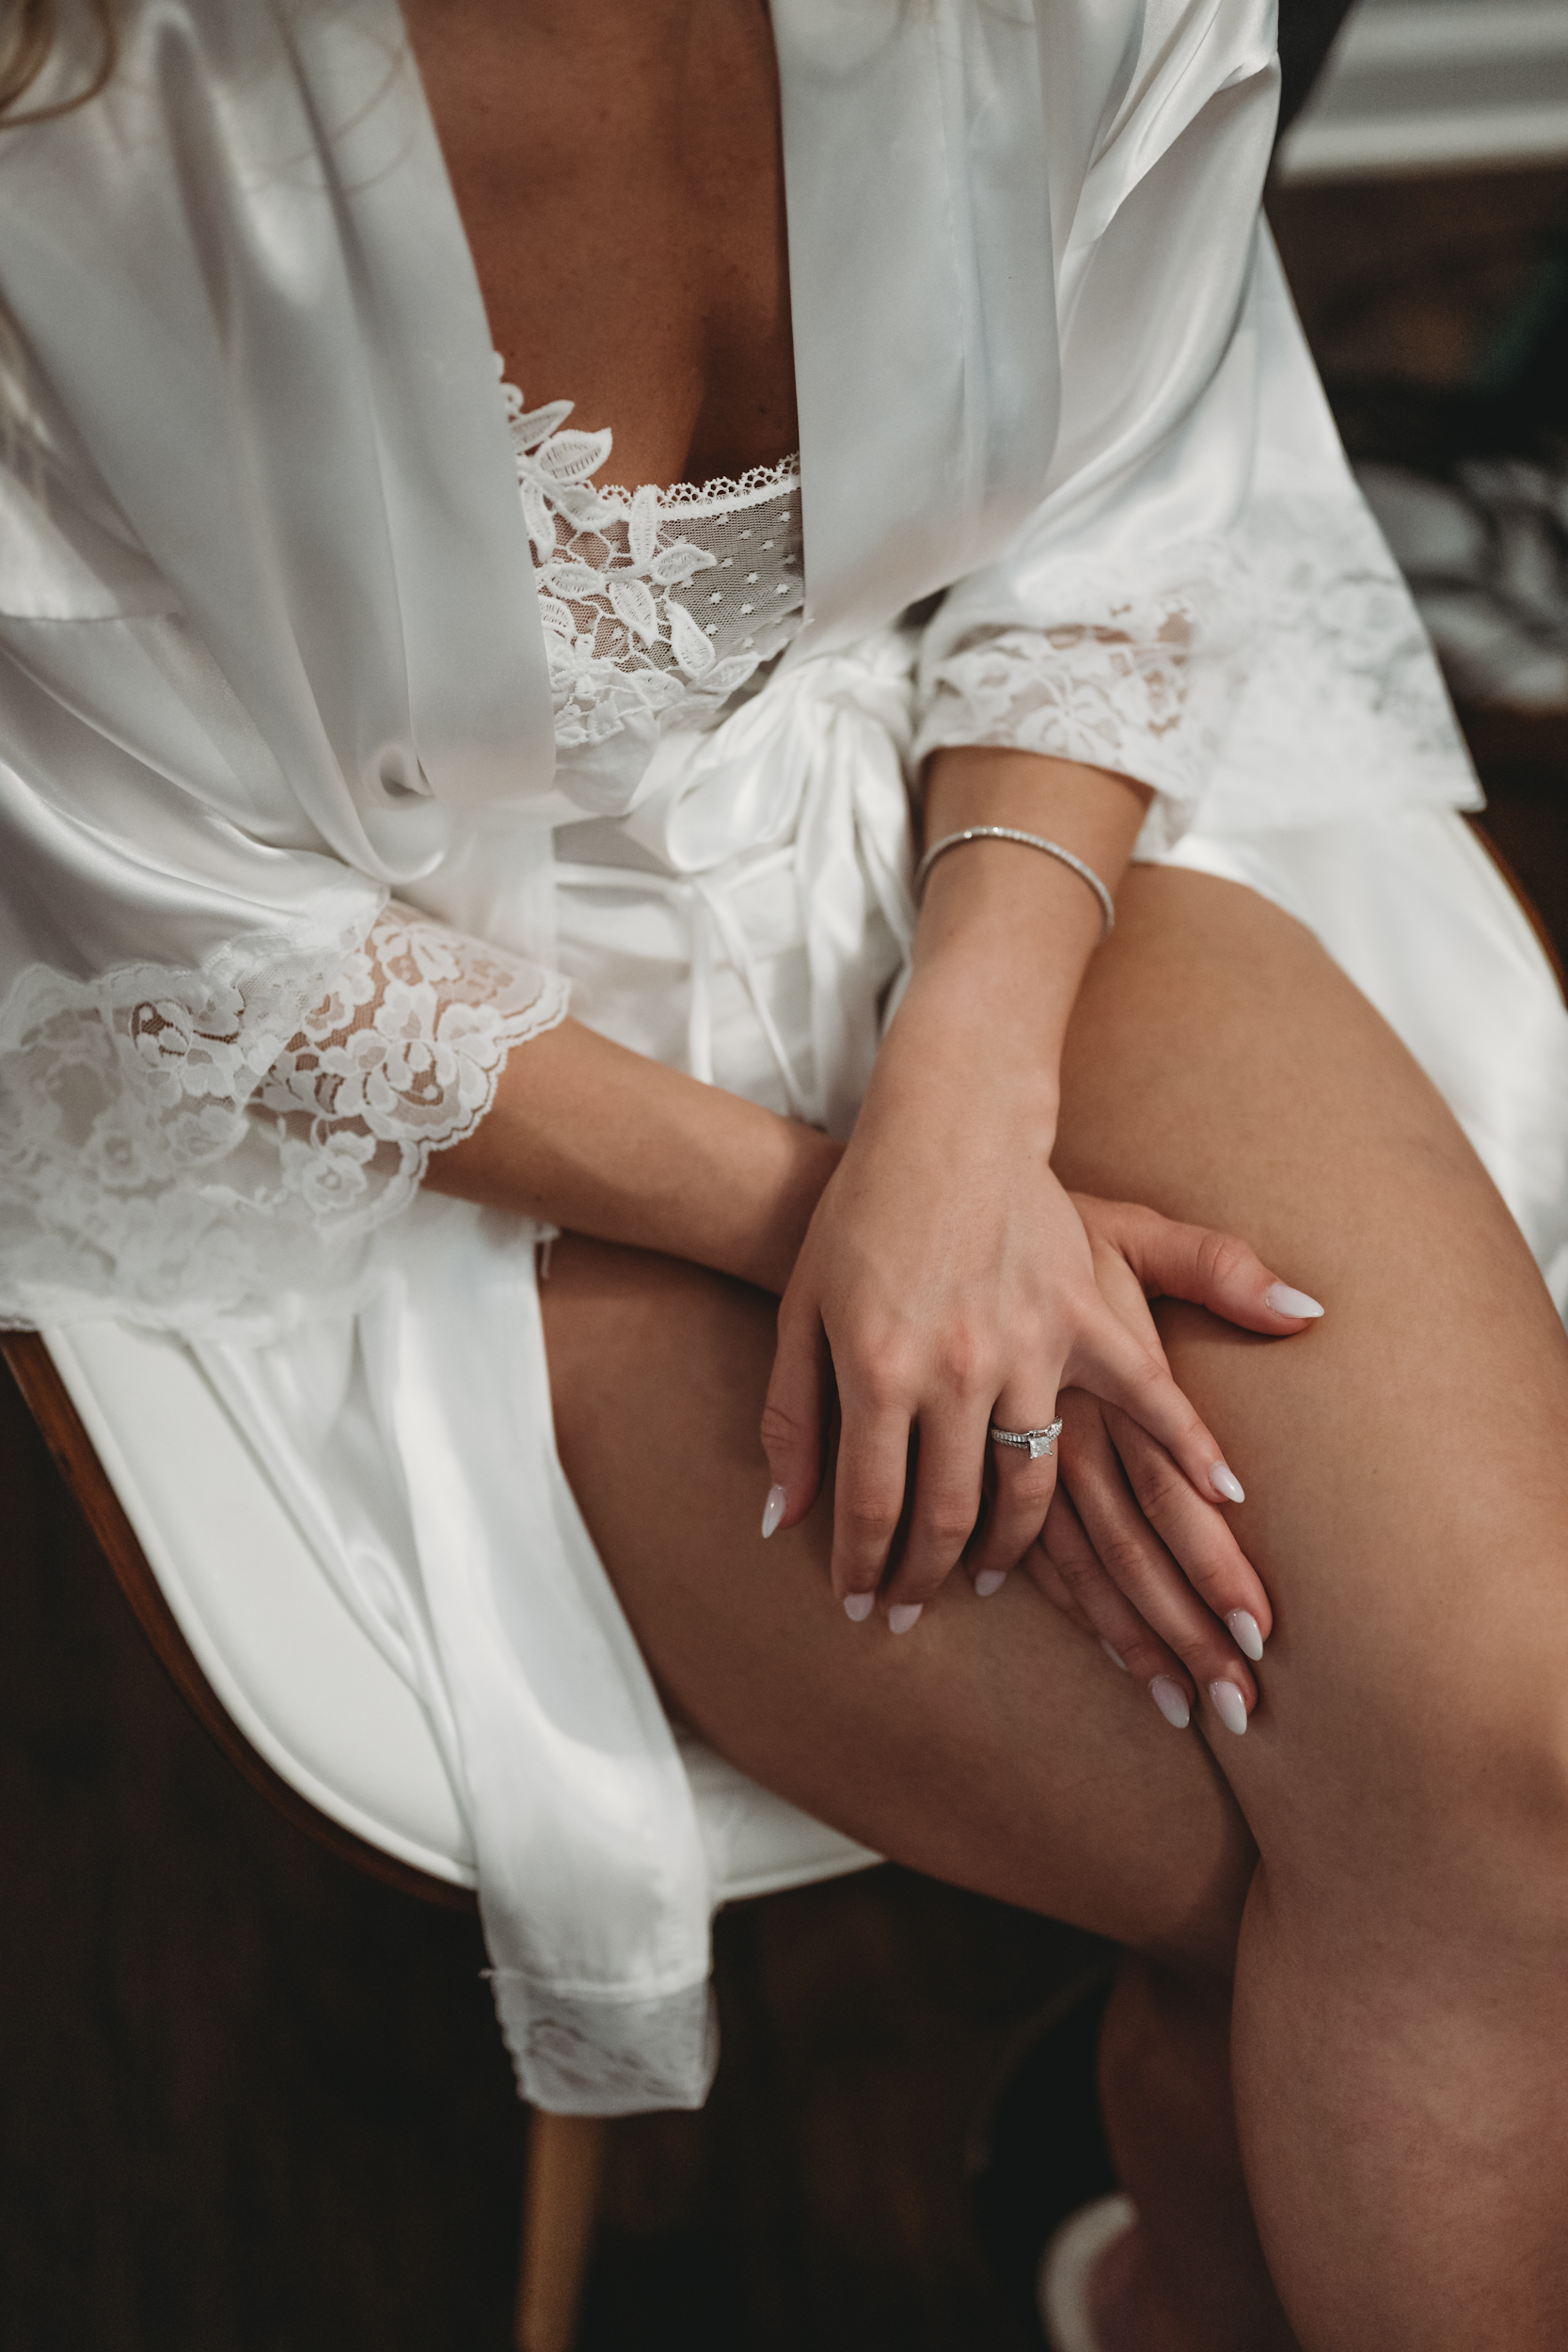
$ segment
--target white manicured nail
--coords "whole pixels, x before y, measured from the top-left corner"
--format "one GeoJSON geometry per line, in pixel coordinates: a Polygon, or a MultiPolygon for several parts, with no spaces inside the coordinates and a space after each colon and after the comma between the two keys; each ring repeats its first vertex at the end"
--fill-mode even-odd
{"type": "Polygon", "coordinates": [[[1217,1713],[1228,1731],[1240,1738],[1247,1731],[1248,1718],[1244,1698],[1234,1683],[1221,1679],[1209,1684],[1209,1694],[1217,1713]]]}
{"type": "Polygon", "coordinates": [[[786,1489],[782,1485],[773,1484],[768,1490],[761,1521],[761,1534],[764,1540],[770,1537],[778,1528],[787,1506],[786,1489]]]}
{"type": "Polygon", "coordinates": [[[1287,1316],[1309,1319],[1319,1318],[1325,1312],[1323,1305],[1303,1292],[1282,1282],[1275,1282],[1266,1291],[1264,1303],[1272,1311],[1287,1316]]]}
{"type": "Polygon", "coordinates": [[[896,1604],[889,1608],[888,1620],[890,1630],[895,1634],[902,1634],[911,1629],[923,1613],[923,1604],[896,1604]]]}
{"type": "Polygon", "coordinates": [[[875,1606],[876,1593],[869,1591],[851,1592],[846,1597],[843,1604],[846,1614],[853,1623],[863,1623],[870,1615],[875,1606]]]}
{"type": "Polygon", "coordinates": [[[1248,1659],[1255,1662],[1261,1660],[1264,1650],[1264,1642],[1257,1621],[1249,1612],[1238,1609],[1227,1613],[1226,1621],[1238,1646],[1248,1659]]]}
{"type": "Polygon", "coordinates": [[[1131,1671],[1125,1661],[1111,1645],[1108,1642],[1101,1640],[1100,1645],[1104,1653],[1117,1668],[1126,1674],[1131,1671]]]}
{"type": "Polygon", "coordinates": [[[1212,1466],[1210,1475],[1212,1486],[1222,1498],[1236,1503],[1244,1502],[1244,1490],[1232,1471],[1223,1462],[1212,1466]]]}
{"type": "Polygon", "coordinates": [[[1150,1694],[1159,1710],[1169,1724],[1178,1729],[1186,1728],[1190,1722],[1190,1708],[1186,1698],[1180,1686],[1168,1677],[1154,1677],[1149,1686],[1150,1694]]]}
{"type": "Polygon", "coordinates": [[[974,1589],[979,1597],[989,1597],[998,1591],[1006,1581],[1007,1571],[1002,1568],[992,1567],[980,1572],[974,1578],[974,1589]]]}

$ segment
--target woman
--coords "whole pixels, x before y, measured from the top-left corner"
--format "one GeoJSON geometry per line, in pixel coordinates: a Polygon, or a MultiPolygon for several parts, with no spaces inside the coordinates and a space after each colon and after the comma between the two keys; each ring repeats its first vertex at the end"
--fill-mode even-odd
{"type": "Polygon", "coordinates": [[[1130,1948],[1102,2058],[1110,2137],[1138,2213],[1094,2265],[1085,2321],[1104,2347],[1557,2345],[1568,2318],[1560,2063],[1567,2036],[1563,1335],[1541,1274],[1565,1248],[1564,1014],[1528,930],[1452,813],[1477,797],[1408,605],[1346,475],[1257,214],[1276,85],[1267,0],[1042,0],[1037,11],[880,0],[599,1],[130,0],[102,92],[96,26],[67,10],[0,148],[0,293],[12,331],[3,572],[8,1310],[18,1318],[126,1311],[184,1333],[271,1464],[349,1599],[427,1701],[474,1826],[500,2014],[530,2096],[609,2112],[704,2095],[706,1864],[672,1723],[884,1854],[1116,1936],[1130,1948]],[[921,790],[918,930],[906,777],[921,790]]]}

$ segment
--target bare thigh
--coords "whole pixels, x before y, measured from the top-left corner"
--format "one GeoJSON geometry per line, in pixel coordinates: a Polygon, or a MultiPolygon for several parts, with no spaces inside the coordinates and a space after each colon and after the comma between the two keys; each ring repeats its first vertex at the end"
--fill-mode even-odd
{"type": "Polygon", "coordinates": [[[1390,1831],[1410,1886],[1441,1892],[1473,1798],[1478,1824],[1490,1820],[1501,1772],[1561,1772],[1561,1691],[1568,1680],[1568,1342],[1518,1230],[1442,1100],[1380,1019],[1302,928],[1242,886],[1164,869],[1132,875],[1112,955],[1096,963],[1069,1042],[1058,1169],[1078,1189],[1124,1192],[1169,1214],[1240,1232],[1287,1279],[1325,1302],[1324,1321],[1284,1345],[1252,1338],[1185,1307],[1160,1311],[1176,1375],[1224,1441],[1248,1494],[1235,1523],[1276,1609],[1259,1708],[1244,1742],[1202,1724],[1263,1853],[1287,1843],[1299,1867],[1322,1824],[1323,1867],[1388,1877],[1390,1831]]]}
{"type": "MultiPolygon", "coordinates": [[[[1057,1166],[1069,1184],[1238,1232],[1330,1311],[1304,1339],[1260,1343],[1186,1310],[1163,1311],[1174,1364],[1248,1488],[1239,1532],[1269,1585],[1277,1619],[1252,1734],[1238,1742],[1201,1713],[1198,1737],[1170,1732],[1146,1697],[1018,1576],[983,1603],[958,1576],[910,1637],[847,1623],[827,1586],[827,1512],[763,1547],[757,1526],[768,1476],[756,1432],[773,1344],[771,1302],[695,1269],[584,1242],[561,1248],[544,1301],[561,1458],[644,1652],[670,1705],[736,1763],[820,1817],[911,1865],[1155,1950],[1221,1961],[1230,1950],[1260,1847],[1310,1856],[1315,1820],[1338,1851],[1372,1770],[1409,1778],[1412,1731],[1451,1686],[1460,1644],[1488,1702],[1517,1697],[1530,1627],[1539,1660],[1568,1659],[1568,1620],[1550,1530],[1568,1503],[1557,1437],[1568,1404],[1568,1348],[1517,1232],[1446,1108],[1391,1035],[1307,934],[1251,892],[1200,876],[1139,868],[1128,879],[1117,934],[1093,967],[1069,1041],[1057,1166]]],[[[1454,1766],[1484,1733],[1462,1708],[1454,1766]]]]}

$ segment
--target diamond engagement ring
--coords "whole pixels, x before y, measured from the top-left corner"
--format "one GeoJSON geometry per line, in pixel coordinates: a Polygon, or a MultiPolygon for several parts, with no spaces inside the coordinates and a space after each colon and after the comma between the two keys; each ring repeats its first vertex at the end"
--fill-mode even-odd
{"type": "Polygon", "coordinates": [[[1059,1418],[1044,1427],[1018,1432],[1006,1430],[990,1425],[987,1434],[992,1442],[1002,1446],[1026,1449],[1031,1459],[1053,1455],[1054,1442],[1064,1427],[1059,1418]]]}

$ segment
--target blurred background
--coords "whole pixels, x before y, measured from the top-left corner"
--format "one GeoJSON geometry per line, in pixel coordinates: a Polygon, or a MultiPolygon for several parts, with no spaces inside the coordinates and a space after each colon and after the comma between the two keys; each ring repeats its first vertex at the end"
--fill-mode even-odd
{"type": "Polygon", "coordinates": [[[1568,0],[1361,0],[1336,32],[1337,0],[1281,0],[1281,47],[1292,116],[1280,141],[1269,210],[1293,291],[1361,483],[1413,586],[1440,654],[1492,803],[1484,828],[1527,885],[1560,945],[1568,934],[1568,0]]]}
{"type": "MultiPolygon", "coordinates": [[[[208,1747],[159,1675],[8,1382],[0,1379],[0,1836],[5,1895],[0,1960],[0,2352],[501,2352],[508,2342],[525,2126],[494,2027],[477,1926],[366,1882],[281,1823],[208,1747]]],[[[1341,28],[1337,0],[1282,0],[1288,113],[1269,210],[1303,316],[1360,477],[1420,598],[1491,799],[1484,825],[1568,951],[1568,0],[1363,0],[1341,28]]],[[[1016,2294],[1018,2210],[1057,2159],[1093,2169],[1081,2114],[1091,2011],[1055,2036],[1056,2088],[1026,2108],[990,2104],[1049,2010],[1106,1963],[1091,1940],[888,1869],[734,1911],[718,1928],[725,2060],[708,2110],[618,2126],[581,2337],[582,2352],[1027,2352],[1039,2344],[1016,2294]]]]}

